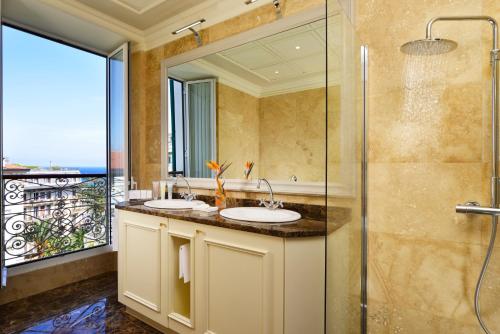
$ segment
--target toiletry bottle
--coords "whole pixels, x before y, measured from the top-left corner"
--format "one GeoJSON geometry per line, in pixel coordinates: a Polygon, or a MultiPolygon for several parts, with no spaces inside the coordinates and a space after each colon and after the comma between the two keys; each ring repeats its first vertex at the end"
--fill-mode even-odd
{"type": "Polygon", "coordinates": [[[165,198],[166,184],[167,182],[163,180],[161,181],[160,182],[160,196],[161,200],[164,200],[165,198]]]}
{"type": "Polygon", "coordinates": [[[168,198],[170,201],[173,197],[173,190],[174,182],[171,180],[167,180],[167,186],[168,198]]]}

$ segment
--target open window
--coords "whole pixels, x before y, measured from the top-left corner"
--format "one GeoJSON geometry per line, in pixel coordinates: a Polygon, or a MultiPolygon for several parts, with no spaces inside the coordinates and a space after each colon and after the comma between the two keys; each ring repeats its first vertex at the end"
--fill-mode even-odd
{"type": "Polygon", "coordinates": [[[180,173],[187,177],[200,178],[211,177],[211,173],[206,167],[206,160],[216,160],[217,155],[216,138],[216,79],[206,79],[191,81],[183,81],[178,79],[168,78],[168,87],[169,102],[168,111],[168,172],[173,173],[180,173]]]}
{"type": "Polygon", "coordinates": [[[2,25],[2,48],[0,54],[3,59],[1,99],[0,147],[3,161],[0,177],[1,193],[0,249],[2,276],[6,278],[6,268],[23,265],[33,262],[103,246],[114,245],[111,235],[117,228],[112,228],[114,204],[127,199],[129,180],[128,81],[128,44],[123,45],[108,56],[10,25],[2,25]]]}
{"type": "MultiPolygon", "coordinates": [[[[111,230],[113,233],[112,240],[117,240],[116,235],[118,228],[116,224],[115,211],[114,207],[117,203],[128,200],[128,193],[130,181],[129,134],[128,85],[128,44],[123,44],[108,56],[108,148],[108,164],[109,168],[108,179],[108,184],[110,195],[110,208],[111,230]]],[[[116,241],[113,245],[113,249],[118,250],[116,241]]]]}

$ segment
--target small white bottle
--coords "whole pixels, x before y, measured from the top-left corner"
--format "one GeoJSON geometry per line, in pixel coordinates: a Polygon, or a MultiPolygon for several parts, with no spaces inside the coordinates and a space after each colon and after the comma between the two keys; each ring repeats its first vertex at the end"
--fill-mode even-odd
{"type": "Polygon", "coordinates": [[[160,180],[160,196],[161,200],[164,200],[165,198],[166,183],[167,182],[162,180],[161,182],[160,180]]]}
{"type": "Polygon", "coordinates": [[[172,180],[168,180],[167,182],[167,186],[168,198],[170,201],[173,197],[173,190],[174,182],[172,180]]]}

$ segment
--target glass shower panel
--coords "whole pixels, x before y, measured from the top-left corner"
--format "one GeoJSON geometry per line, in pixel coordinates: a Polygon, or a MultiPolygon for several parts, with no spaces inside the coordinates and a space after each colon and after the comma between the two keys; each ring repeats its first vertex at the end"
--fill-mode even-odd
{"type": "Polygon", "coordinates": [[[363,152],[364,107],[362,77],[361,47],[349,18],[345,14],[337,0],[327,0],[327,65],[328,69],[327,106],[327,198],[326,279],[326,334],[351,334],[364,332],[362,300],[362,286],[364,238],[363,219],[363,152]]]}

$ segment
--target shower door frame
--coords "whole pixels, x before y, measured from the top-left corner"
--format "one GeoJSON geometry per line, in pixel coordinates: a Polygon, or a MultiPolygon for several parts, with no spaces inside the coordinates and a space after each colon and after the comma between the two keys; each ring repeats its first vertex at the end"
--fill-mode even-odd
{"type": "Polygon", "coordinates": [[[368,246],[368,215],[367,217],[368,191],[367,183],[368,181],[368,148],[367,135],[368,123],[367,112],[368,70],[369,50],[367,45],[361,45],[361,77],[362,103],[362,133],[361,156],[361,235],[361,298],[360,302],[361,312],[361,333],[366,334],[368,331],[367,321],[368,305],[368,246]]]}

